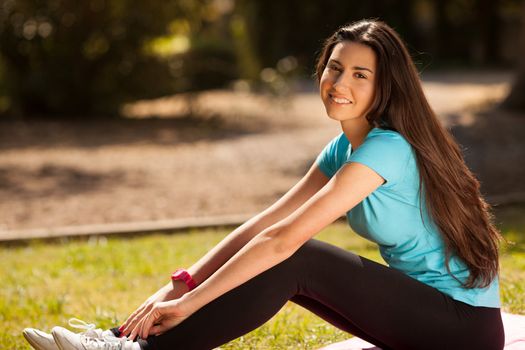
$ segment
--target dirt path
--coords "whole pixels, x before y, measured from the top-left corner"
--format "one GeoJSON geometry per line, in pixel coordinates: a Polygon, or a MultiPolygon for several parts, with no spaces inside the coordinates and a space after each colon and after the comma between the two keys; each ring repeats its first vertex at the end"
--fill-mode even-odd
{"type": "MultiPolygon", "coordinates": [[[[262,210],[286,192],[304,173],[324,145],[340,131],[339,125],[326,117],[321,102],[311,87],[287,100],[277,101],[244,93],[221,91],[210,92],[191,99],[191,110],[202,116],[197,121],[182,117],[188,112],[188,98],[178,96],[154,101],[143,101],[127,107],[126,112],[134,119],[90,122],[0,122],[0,230],[139,221],[214,215],[252,213],[262,210]]],[[[424,87],[431,103],[445,123],[462,125],[472,122],[472,110],[487,102],[501,99],[509,87],[509,73],[460,74],[450,73],[426,76],[424,87]]]]}

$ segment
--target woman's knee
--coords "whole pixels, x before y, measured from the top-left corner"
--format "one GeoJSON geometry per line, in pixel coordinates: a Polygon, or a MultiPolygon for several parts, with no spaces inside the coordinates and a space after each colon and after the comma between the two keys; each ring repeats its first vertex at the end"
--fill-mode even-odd
{"type": "Polygon", "coordinates": [[[326,242],[315,239],[310,239],[304,243],[292,256],[295,260],[302,261],[318,261],[320,262],[327,259],[330,259],[330,256],[334,255],[336,256],[342,253],[349,254],[350,252],[346,251],[339,247],[330,244],[326,242]]]}
{"type": "Polygon", "coordinates": [[[260,277],[264,279],[269,278],[273,280],[278,279],[291,279],[291,276],[298,277],[307,270],[308,266],[305,264],[309,264],[312,261],[313,253],[319,249],[319,241],[317,240],[311,239],[306,242],[293,254],[288,258],[271,268],[261,274],[260,277]]]}
{"type": "Polygon", "coordinates": [[[262,273],[262,275],[273,280],[276,279],[293,279],[299,282],[307,278],[308,273],[313,269],[317,270],[322,266],[329,264],[332,259],[330,257],[338,248],[325,242],[314,239],[310,239],[303,244],[297,251],[288,258],[282,262],[268,270],[262,273]]]}
{"type": "Polygon", "coordinates": [[[310,239],[304,243],[292,256],[292,257],[299,258],[299,259],[307,257],[314,253],[319,251],[322,250],[327,243],[320,241],[316,239],[310,239]]]}
{"type": "Polygon", "coordinates": [[[293,255],[283,262],[289,265],[298,266],[296,267],[302,266],[312,260],[316,251],[318,251],[320,247],[320,241],[314,239],[310,239],[304,243],[293,255]]]}

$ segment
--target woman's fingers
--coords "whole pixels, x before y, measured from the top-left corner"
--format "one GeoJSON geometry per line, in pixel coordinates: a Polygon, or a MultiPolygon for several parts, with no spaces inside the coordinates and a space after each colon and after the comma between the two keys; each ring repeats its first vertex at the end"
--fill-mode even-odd
{"type": "Polygon", "coordinates": [[[145,318],[140,319],[137,324],[132,327],[130,327],[130,333],[128,337],[128,339],[133,340],[140,334],[140,330],[144,321],[145,318]]]}
{"type": "Polygon", "coordinates": [[[129,325],[124,328],[121,333],[125,335],[126,335],[132,330],[136,327],[136,326],[143,318],[148,312],[148,310],[144,309],[134,317],[129,324],[129,325]]]}
{"type": "Polygon", "coordinates": [[[129,325],[127,329],[131,331],[128,338],[134,341],[138,335],[143,339],[145,339],[150,335],[156,335],[174,327],[189,316],[183,316],[177,308],[177,305],[172,302],[161,302],[153,305],[148,312],[144,314],[141,318],[129,325]]]}
{"type": "Polygon", "coordinates": [[[151,327],[156,324],[160,324],[165,316],[164,313],[166,310],[166,308],[158,304],[151,309],[151,310],[146,317],[144,317],[141,323],[138,334],[139,334],[141,338],[146,339],[150,333],[151,327]]]}
{"type": "Polygon", "coordinates": [[[145,313],[134,321],[123,331],[123,335],[127,335],[129,331],[128,339],[134,340],[137,336],[141,336],[142,338],[142,330],[144,327],[144,323],[153,316],[154,313],[156,309],[155,306],[151,306],[149,312],[145,313]]]}
{"type": "Polygon", "coordinates": [[[129,335],[129,336],[126,337],[130,340],[133,340],[134,341],[138,331],[137,326],[135,326],[131,331],[129,335]]]}
{"type": "Polygon", "coordinates": [[[125,335],[129,333],[146,314],[151,310],[152,306],[152,304],[148,304],[143,307],[136,310],[128,319],[123,326],[124,326],[120,331],[121,333],[125,335]]]}
{"type": "Polygon", "coordinates": [[[162,304],[158,306],[158,314],[156,315],[152,313],[152,317],[145,321],[141,330],[141,337],[146,338],[150,335],[157,335],[161,334],[178,325],[190,316],[188,315],[183,315],[177,308],[177,306],[173,305],[162,304]]]}
{"type": "Polygon", "coordinates": [[[133,312],[133,314],[132,312],[118,330],[123,329],[128,325],[129,325],[132,319],[147,305],[147,301],[143,303],[133,312]]]}
{"type": "Polygon", "coordinates": [[[160,334],[164,333],[167,329],[162,324],[158,324],[156,325],[155,325],[150,328],[149,335],[159,336],[160,334]]]}

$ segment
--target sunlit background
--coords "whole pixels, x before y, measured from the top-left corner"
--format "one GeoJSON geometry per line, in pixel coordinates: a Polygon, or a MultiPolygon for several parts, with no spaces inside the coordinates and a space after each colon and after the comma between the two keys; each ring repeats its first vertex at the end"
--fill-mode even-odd
{"type": "Polygon", "coordinates": [[[314,63],[323,40],[339,26],[361,18],[380,18],[395,28],[405,40],[422,75],[425,91],[434,109],[462,144],[467,161],[481,180],[483,192],[493,204],[520,203],[525,197],[524,170],[523,115],[525,97],[523,1],[513,0],[308,1],[210,0],[135,1],[125,0],[1,0],[0,5],[0,230],[69,226],[104,223],[148,221],[229,214],[247,214],[259,212],[285,193],[304,173],[325,143],[338,132],[339,126],[327,120],[313,80],[314,63]]]}

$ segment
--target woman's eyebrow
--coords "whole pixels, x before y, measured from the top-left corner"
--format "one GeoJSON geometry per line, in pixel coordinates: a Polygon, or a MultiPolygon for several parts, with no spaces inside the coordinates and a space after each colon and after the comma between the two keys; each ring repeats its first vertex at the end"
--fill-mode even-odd
{"type": "Polygon", "coordinates": [[[372,70],[369,69],[369,68],[357,66],[354,66],[353,69],[356,70],[363,70],[368,71],[373,74],[372,70]]]}
{"type": "Polygon", "coordinates": [[[331,59],[327,62],[330,63],[336,63],[338,65],[342,66],[342,64],[338,61],[334,59],[331,59]]]}
{"type": "MultiPolygon", "coordinates": [[[[373,71],[371,69],[364,67],[359,66],[355,66],[351,68],[355,70],[363,70],[368,71],[373,74],[373,71]]],[[[330,58],[329,63],[332,62],[337,64],[341,66],[343,66],[340,62],[335,59],[331,59],[330,58]]]]}

